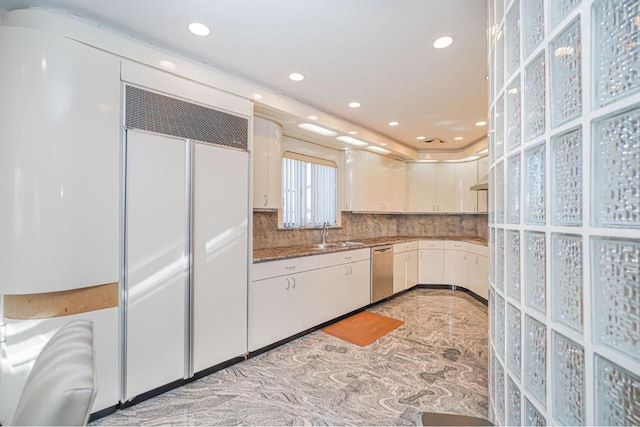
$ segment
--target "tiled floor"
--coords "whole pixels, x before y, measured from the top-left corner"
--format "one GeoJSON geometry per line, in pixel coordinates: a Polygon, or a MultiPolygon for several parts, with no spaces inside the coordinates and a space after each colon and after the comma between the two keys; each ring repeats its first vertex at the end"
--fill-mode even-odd
{"type": "Polygon", "coordinates": [[[96,421],[95,425],[339,425],[415,425],[416,414],[423,411],[452,413],[486,418],[488,403],[487,376],[487,307],[459,291],[417,289],[370,309],[375,312],[402,320],[406,323],[367,347],[362,348],[318,331],[251,359],[169,392],[96,421]]]}

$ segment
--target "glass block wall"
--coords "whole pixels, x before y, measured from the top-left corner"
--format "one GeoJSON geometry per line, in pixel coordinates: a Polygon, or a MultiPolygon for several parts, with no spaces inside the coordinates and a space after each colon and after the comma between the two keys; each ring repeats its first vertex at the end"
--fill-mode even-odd
{"type": "Polygon", "coordinates": [[[489,418],[499,425],[640,425],[640,0],[489,0],[488,32],[490,177],[490,281],[489,418]]]}

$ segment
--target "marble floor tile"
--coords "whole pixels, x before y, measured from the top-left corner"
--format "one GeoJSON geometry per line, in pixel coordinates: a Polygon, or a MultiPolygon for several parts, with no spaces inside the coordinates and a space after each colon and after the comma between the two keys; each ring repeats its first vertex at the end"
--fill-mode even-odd
{"type": "Polygon", "coordinates": [[[92,425],[413,425],[419,412],[441,412],[487,418],[488,401],[488,366],[487,307],[465,294],[457,291],[416,289],[370,308],[374,312],[405,321],[403,325],[366,347],[359,347],[327,334],[317,331],[270,351],[144,402],[95,421],[92,425]]]}

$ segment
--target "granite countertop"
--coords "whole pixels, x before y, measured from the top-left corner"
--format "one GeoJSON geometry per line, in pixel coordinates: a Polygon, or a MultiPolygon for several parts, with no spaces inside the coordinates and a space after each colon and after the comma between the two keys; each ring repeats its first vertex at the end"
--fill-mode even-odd
{"type": "Polygon", "coordinates": [[[297,257],[307,256],[365,248],[376,246],[415,241],[422,240],[441,240],[460,241],[482,245],[487,245],[487,240],[479,237],[434,236],[397,236],[393,237],[387,237],[360,239],[355,240],[363,244],[343,247],[332,247],[321,249],[315,249],[309,245],[304,245],[259,249],[254,249],[253,254],[253,262],[257,263],[297,257]]]}

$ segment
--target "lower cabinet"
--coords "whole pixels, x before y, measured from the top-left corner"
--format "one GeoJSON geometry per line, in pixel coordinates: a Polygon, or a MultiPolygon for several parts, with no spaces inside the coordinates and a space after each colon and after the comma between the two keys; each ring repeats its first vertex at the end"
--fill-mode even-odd
{"type": "Polygon", "coordinates": [[[459,286],[466,288],[467,275],[466,272],[466,243],[460,242],[451,242],[445,242],[444,261],[444,268],[446,273],[445,282],[447,284],[459,286]]]}
{"type": "Polygon", "coordinates": [[[444,261],[444,241],[419,241],[418,279],[418,284],[446,284],[445,278],[444,261]]]}
{"type": "Polygon", "coordinates": [[[417,240],[412,242],[402,243],[394,245],[393,279],[393,292],[394,294],[412,287],[418,283],[418,244],[417,240]]]}
{"type": "Polygon", "coordinates": [[[466,288],[478,295],[488,300],[488,248],[485,246],[468,244],[468,251],[466,254],[466,288]]]}
{"type": "Polygon", "coordinates": [[[356,250],[283,261],[276,261],[254,265],[254,279],[251,289],[249,340],[249,349],[253,351],[308,329],[362,307],[368,305],[370,296],[370,262],[369,249],[356,250]],[[263,278],[267,274],[278,274],[279,271],[299,271],[295,273],[263,278]],[[260,271],[256,275],[256,265],[260,271]]]}

